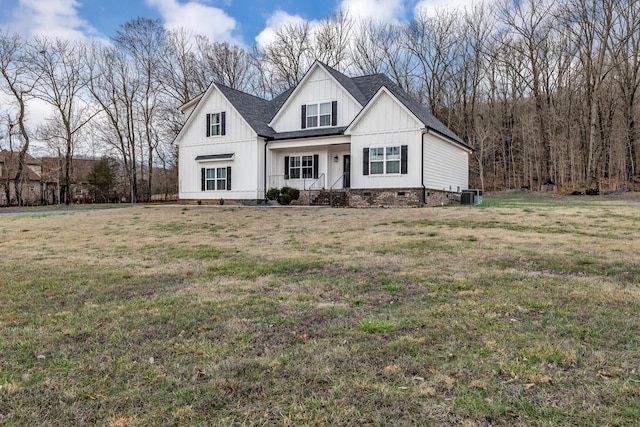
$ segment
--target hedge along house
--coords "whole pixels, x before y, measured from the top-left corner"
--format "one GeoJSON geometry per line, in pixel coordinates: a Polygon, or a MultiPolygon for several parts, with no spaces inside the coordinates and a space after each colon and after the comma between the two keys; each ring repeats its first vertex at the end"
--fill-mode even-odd
{"type": "Polygon", "coordinates": [[[294,187],[301,191],[301,203],[342,205],[358,207],[375,206],[407,206],[438,205],[449,200],[451,194],[468,188],[468,160],[471,148],[388,78],[381,74],[350,78],[316,60],[298,85],[270,101],[214,83],[203,94],[179,108],[188,118],[174,142],[179,148],[179,199],[186,202],[218,203],[220,199],[231,202],[247,204],[262,203],[269,188],[294,187]]]}

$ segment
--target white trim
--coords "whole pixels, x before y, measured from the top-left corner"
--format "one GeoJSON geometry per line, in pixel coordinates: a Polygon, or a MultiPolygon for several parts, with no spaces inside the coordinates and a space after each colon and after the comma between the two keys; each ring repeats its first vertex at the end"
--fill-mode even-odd
{"type": "MultiPolygon", "coordinates": [[[[209,97],[214,88],[219,92],[220,96],[227,102],[230,107],[240,118],[252,132],[253,138],[257,138],[259,136],[255,131],[235,107],[231,101],[219,89],[215,83],[211,83],[207,90],[199,98],[196,106],[186,120],[177,136],[174,139],[173,143],[179,142],[187,128],[189,128],[194,118],[200,111],[205,103],[199,101],[205,100],[209,97]]],[[[229,135],[228,128],[225,136],[229,135]]],[[[228,110],[220,110],[220,112],[224,111],[228,110]]]]}
{"type": "Polygon", "coordinates": [[[178,111],[179,110],[183,112],[191,107],[192,105],[197,103],[204,95],[204,94],[206,91],[196,97],[188,101],[184,104],[178,107],[178,111]]]}
{"type": "Polygon", "coordinates": [[[401,102],[394,96],[392,92],[388,90],[385,86],[381,86],[379,90],[356,116],[344,131],[344,135],[350,135],[353,128],[368,112],[375,104],[382,95],[385,94],[389,95],[403,110],[419,124],[424,128],[427,126],[401,102]]]}
{"type": "Polygon", "coordinates": [[[467,152],[468,154],[472,154],[473,150],[463,146],[455,141],[449,138],[430,128],[426,128],[423,130],[423,134],[427,134],[436,137],[441,140],[445,142],[455,146],[455,147],[467,152]]]}
{"type": "Polygon", "coordinates": [[[337,85],[358,105],[362,107],[360,103],[343,85],[339,83],[327,69],[326,70],[320,61],[316,60],[307,71],[301,80],[282,105],[278,111],[268,124],[272,128],[274,124],[284,112],[300,90],[313,73],[314,70],[318,67],[322,68],[325,74],[337,85]]]}

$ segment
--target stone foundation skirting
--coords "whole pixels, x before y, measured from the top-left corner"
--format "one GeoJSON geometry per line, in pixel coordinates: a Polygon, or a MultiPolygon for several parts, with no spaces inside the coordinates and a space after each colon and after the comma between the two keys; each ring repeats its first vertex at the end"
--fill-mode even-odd
{"type": "MultiPolygon", "coordinates": [[[[346,206],[354,208],[399,207],[419,207],[428,206],[432,207],[448,205],[454,202],[453,192],[434,190],[419,188],[395,188],[391,189],[350,189],[346,190],[346,206]]],[[[191,205],[220,205],[220,199],[178,199],[179,203],[191,205]]],[[[224,206],[242,205],[249,206],[264,205],[266,201],[253,199],[247,200],[236,200],[224,199],[224,206]]],[[[309,192],[305,190],[300,190],[300,200],[292,202],[292,205],[306,206],[311,205],[311,201],[309,197],[309,192]]],[[[318,192],[311,192],[312,198],[317,196],[318,192]]]]}
{"type": "Polygon", "coordinates": [[[418,207],[423,206],[423,188],[397,188],[393,189],[348,189],[348,206],[357,208],[370,207],[418,207]]]}

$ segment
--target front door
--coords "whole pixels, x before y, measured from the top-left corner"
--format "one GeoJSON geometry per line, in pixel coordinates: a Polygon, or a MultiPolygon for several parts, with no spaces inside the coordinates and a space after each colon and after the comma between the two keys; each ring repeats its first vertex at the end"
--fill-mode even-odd
{"type": "Polygon", "coordinates": [[[343,188],[350,188],[350,155],[344,155],[343,158],[343,173],[344,171],[343,180],[343,188]]]}

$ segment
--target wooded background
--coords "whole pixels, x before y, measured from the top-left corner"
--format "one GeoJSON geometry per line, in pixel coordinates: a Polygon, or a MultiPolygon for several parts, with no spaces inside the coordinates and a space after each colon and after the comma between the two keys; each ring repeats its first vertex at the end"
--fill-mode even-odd
{"type": "MultiPolygon", "coordinates": [[[[527,187],[533,190],[588,193],[640,189],[639,153],[636,123],[640,82],[640,3],[636,0],[502,0],[476,4],[472,9],[463,11],[440,10],[432,14],[417,14],[412,21],[390,24],[352,18],[345,10],[314,23],[289,24],[277,30],[269,45],[246,47],[211,41],[188,30],[166,31],[160,22],[141,18],[124,23],[111,39],[83,42],[37,37],[25,39],[8,31],[0,31],[0,93],[4,93],[0,107],[0,148],[26,153],[32,141],[45,141],[49,154],[63,157],[67,165],[77,153],[108,155],[119,160],[131,201],[149,201],[154,191],[154,170],[175,168],[177,152],[171,143],[184,120],[176,108],[203,92],[213,81],[269,99],[298,83],[316,58],[348,75],[386,73],[475,149],[470,164],[470,186],[488,191],[527,187]],[[51,116],[40,122],[26,112],[33,97],[51,106],[51,116]]],[[[68,200],[69,177],[62,186],[60,201],[68,200]]]]}

